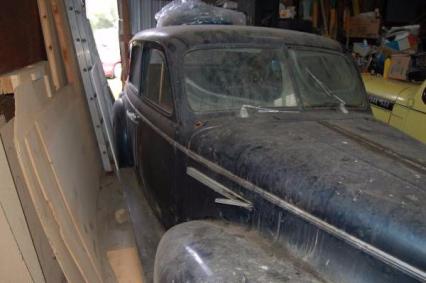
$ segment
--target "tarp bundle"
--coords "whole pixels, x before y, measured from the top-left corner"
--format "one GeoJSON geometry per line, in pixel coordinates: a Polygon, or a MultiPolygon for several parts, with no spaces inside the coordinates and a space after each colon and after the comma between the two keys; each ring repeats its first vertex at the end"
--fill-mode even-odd
{"type": "Polygon", "coordinates": [[[177,25],[215,24],[242,25],[246,25],[246,18],[243,13],[213,6],[205,3],[200,0],[175,0],[162,8],[155,16],[157,23],[157,27],[177,25]]]}

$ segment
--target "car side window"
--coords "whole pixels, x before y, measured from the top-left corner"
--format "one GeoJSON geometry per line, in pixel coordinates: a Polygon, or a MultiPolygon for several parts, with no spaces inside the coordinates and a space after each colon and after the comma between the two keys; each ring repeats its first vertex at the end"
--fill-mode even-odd
{"type": "Polygon", "coordinates": [[[140,70],[142,54],[142,47],[139,45],[137,45],[136,44],[132,46],[131,52],[130,63],[129,81],[138,91],[139,89],[141,76],[138,70],[140,70]]]}
{"type": "Polygon", "coordinates": [[[171,88],[169,74],[164,53],[157,49],[152,48],[150,49],[144,49],[144,58],[148,61],[144,65],[144,69],[143,96],[148,99],[155,104],[168,113],[172,113],[173,109],[173,104],[171,88]]]}

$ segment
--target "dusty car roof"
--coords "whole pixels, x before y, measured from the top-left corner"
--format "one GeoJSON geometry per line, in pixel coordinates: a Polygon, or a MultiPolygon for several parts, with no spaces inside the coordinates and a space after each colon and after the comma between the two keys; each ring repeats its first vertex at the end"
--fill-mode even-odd
{"type": "Polygon", "coordinates": [[[238,43],[244,43],[263,44],[271,42],[281,42],[288,45],[305,46],[322,48],[341,51],[340,45],[335,41],[321,36],[308,33],[294,31],[281,29],[249,26],[213,25],[184,25],[180,26],[172,26],[150,29],[138,33],[134,36],[132,41],[148,40],[157,42],[167,46],[168,43],[175,42],[183,43],[187,48],[193,46],[203,44],[238,43]]]}

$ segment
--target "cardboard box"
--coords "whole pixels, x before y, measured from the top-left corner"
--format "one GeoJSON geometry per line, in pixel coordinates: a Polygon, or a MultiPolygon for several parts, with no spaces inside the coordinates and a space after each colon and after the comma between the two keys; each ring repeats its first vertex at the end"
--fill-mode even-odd
{"type": "Polygon", "coordinates": [[[349,26],[349,37],[356,38],[378,38],[380,34],[381,21],[378,19],[370,17],[360,16],[356,16],[358,17],[353,17],[350,19],[349,26]]]}
{"type": "Polygon", "coordinates": [[[417,50],[417,38],[411,34],[407,34],[399,38],[392,41],[390,41],[385,44],[387,47],[397,51],[410,51],[414,54],[417,50]]]}
{"type": "Polygon", "coordinates": [[[407,80],[407,74],[411,66],[411,56],[407,54],[396,54],[392,55],[391,60],[392,61],[389,73],[389,78],[401,80],[407,80]]]}

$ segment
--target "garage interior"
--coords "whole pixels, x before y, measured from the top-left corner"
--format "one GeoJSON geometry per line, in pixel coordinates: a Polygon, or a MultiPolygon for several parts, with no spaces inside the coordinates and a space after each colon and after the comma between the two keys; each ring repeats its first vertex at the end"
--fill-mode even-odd
{"type": "MultiPolygon", "coordinates": [[[[112,107],[116,96],[111,90],[104,72],[90,23],[86,16],[85,0],[17,0],[3,1],[0,13],[0,134],[1,138],[0,157],[0,282],[153,282],[155,250],[166,229],[155,217],[147,200],[138,186],[138,180],[133,168],[119,168],[113,135],[112,107]]],[[[245,15],[247,25],[286,29],[318,34],[339,42],[345,52],[352,57],[364,81],[375,118],[398,129],[422,143],[426,143],[426,3],[422,0],[281,0],[243,0],[227,1],[205,0],[210,5],[235,10],[245,15]],[[398,104],[407,94],[409,106],[398,104]],[[392,100],[389,107],[388,95],[392,100]]],[[[124,86],[129,75],[130,41],[137,32],[157,26],[155,14],[172,1],[152,0],[117,0],[121,68],[120,87],[124,86]]]]}

